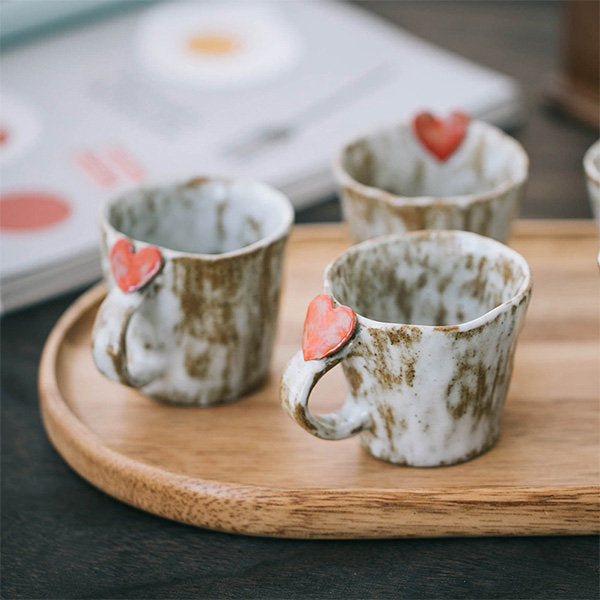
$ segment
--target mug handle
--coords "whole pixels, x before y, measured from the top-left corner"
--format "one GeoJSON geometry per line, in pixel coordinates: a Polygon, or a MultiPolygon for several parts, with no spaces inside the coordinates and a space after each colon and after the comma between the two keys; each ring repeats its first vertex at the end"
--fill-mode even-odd
{"type": "Polygon", "coordinates": [[[163,373],[164,367],[163,361],[157,362],[144,361],[140,368],[136,369],[136,375],[132,374],[128,366],[128,358],[126,338],[128,329],[132,318],[136,312],[142,305],[146,297],[147,289],[141,290],[134,293],[123,293],[116,285],[108,294],[99,308],[93,328],[92,340],[92,352],[94,361],[97,367],[104,375],[113,380],[131,387],[140,388],[150,383],[163,373]]]}
{"type": "Polygon", "coordinates": [[[308,401],[313,388],[322,376],[345,359],[350,354],[352,342],[336,353],[317,360],[304,360],[302,351],[298,351],[289,362],[283,375],[280,388],[280,395],[283,408],[298,424],[314,436],[327,440],[338,440],[348,438],[357,434],[370,426],[371,419],[366,409],[359,404],[346,401],[344,405],[337,411],[324,415],[312,415],[308,409],[308,401]]]}

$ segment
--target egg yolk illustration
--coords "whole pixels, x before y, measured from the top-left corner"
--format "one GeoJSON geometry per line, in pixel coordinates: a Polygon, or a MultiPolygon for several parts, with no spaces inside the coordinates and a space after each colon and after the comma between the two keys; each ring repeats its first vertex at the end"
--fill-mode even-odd
{"type": "Polygon", "coordinates": [[[238,51],[241,45],[238,40],[226,34],[210,33],[199,34],[194,35],[187,40],[187,50],[196,54],[201,54],[213,56],[223,56],[232,54],[238,51]]]}

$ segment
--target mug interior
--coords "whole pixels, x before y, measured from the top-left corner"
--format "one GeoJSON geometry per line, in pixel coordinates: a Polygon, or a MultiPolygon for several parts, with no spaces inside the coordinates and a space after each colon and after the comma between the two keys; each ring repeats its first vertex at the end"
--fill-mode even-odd
{"type": "Polygon", "coordinates": [[[477,318],[516,296],[528,282],[529,274],[525,261],[511,250],[495,241],[466,232],[438,231],[381,238],[354,246],[329,266],[326,277],[332,295],[339,303],[349,306],[359,315],[379,322],[437,326],[457,325],[477,318]]]}
{"type": "Polygon", "coordinates": [[[409,124],[404,124],[378,131],[352,142],[342,150],[339,166],[357,183],[382,190],[401,197],[434,197],[438,198],[485,194],[511,182],[522,182],[527,176],[527,158],[519,144],[496,128],[481,122],[475,121],[470,124],[464,140],[453,156],[445,162],[439,162],[422,148],[409,124]]]}
{"type": "Polygon", "coordinates": [[[237,250],[271,236],[288,227],[293,217],[293,213],[289,203],[281,193],[274,189],[256,182],[201,179],[196,179],[185,184],[136,189],[125,194],[108,204],[105,210],[105,218],[112,227],[130,238],[181,252],[200,254],[219,254],[237,250]]]}

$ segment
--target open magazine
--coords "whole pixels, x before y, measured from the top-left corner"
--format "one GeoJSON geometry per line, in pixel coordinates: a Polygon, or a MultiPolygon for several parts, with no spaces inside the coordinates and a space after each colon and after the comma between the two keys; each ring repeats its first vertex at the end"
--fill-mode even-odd
{"type": "Polygon", "coordinates": [[[375,125],[403,119],[422,108],[444,113],[456,108],[503,126],[519,115],[520,93],[512,80],[434,47],[353,6],[341,3],[297,1],[276,3],[174,2],[143,5],[138,9],[10,48],[1,55],[0,132],[0,256],[1,310],[11,310],[92,281],[100,276],[96,210],[101,200],[129,187],[208,174],[226,174],[266,181],[286,192],[297,207],[321,200],[334,190],[330,166],[333,154],[344,140],[375,125]]]}

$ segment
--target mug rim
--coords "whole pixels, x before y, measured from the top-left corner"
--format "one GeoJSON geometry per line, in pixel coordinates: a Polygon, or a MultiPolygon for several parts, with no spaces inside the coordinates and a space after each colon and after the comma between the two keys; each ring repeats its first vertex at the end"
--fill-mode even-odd
{"type": "Polygon", "coordinates": [[[230,258],[251,253],[259,249],[270,245],[288,235],[294,220],[294,209],[288,197],[275,187],[260,181],[251,179],[217,175],[202,175],[180,180],[171,180],[164,183],[151,184],[131,187],[114,196],[105,199],[100,205],[98,212],[100,226],[107,231],[131,240],[141,247],[148,246],[156,246],[164,257],[175,258],[192,258],[213,261],[230,258]],[[189,252],[177,250],[135,238],[126,234],[113,226],[109,219],[108,210],[126,196],[134,192],[142,190],[165,190],[175,188],[198,187],[211,182],[218,182],[226,184],[240,184],[254,187],[262,192],[268,192],[274,204],[279,207],[282,218],[281,223],[275,231],[247,245],[237,249],[215,254],[189,252]]]}
{"type": "Polygon", "coordinates": [[[600,168],[595,164],[594,160],[600,156],[600,138],[590,146],[584,154],[583,163],[585,172],[588,179],[597,185],[600,185],[600,168]]]}
{"type": "Polygon", "coordinates": [[[362,195],[375,200],[379,200],[395,206],[423,206],[459,204],[467,206],[487,201],[503,196],[511,189],[520,187],[527,181],[529,170],[529,158],[523,146],[514,138],[506,134],[499,128],[480,120],[474,119],[470,123],[487,131],[493,131],[497,133],[512,146],[518,155],[520,174],[517,178],[508,180],[484,192],[447,196],[424,195],[414,196],[405,196],[393,193],[378,187],[361,183],[350,174],[343,165],[343,158],[348,148],[356,143],[399,127],[406,129],[410,128],[410,122],[406,120],[398,122],[391,122],[368,130],[347,140],[342,145],[333,158],[333,170],[340,187],[354,189],[362,195]]]}
{"type": "Polygon", "coordinates": [[[331,295],[337,305],[342,305],[333,292],[331,284],[330,272],[337,263],[344,257],[350,254],[360,252],[368,248],[398,241],[409,238],[456,237],[477,238],[479,242],[501,251],[507,255],[523,269],[524,281],[514,295],[509,299],[473,319],[449,325],[427,325],[415,323],[406,323],[379,321],[365,316],[352,309],[356,315],[359,323],[375,329],[399,328],[403,327],[416,328],[423,331],[464,332],[473,330],[493,320],[496,316],[510,307],[520,305],[531,290],[532,286],[531,272],[528,264],[523,256],[508,246],[496,240],[476,233],[460,230],[419,230],[415,231],[392,234],[366,240],[349,248],[328,264],[325,270],[323,278],[325,291],[331,295]]]}

